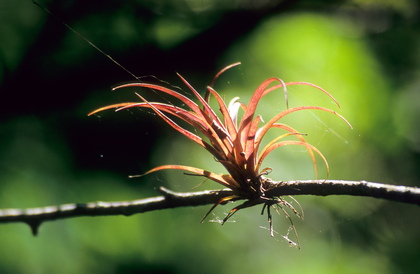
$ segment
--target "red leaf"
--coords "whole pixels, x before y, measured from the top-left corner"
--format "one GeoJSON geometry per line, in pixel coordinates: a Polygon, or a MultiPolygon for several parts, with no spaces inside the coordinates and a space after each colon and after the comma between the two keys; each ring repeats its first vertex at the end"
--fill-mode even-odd
{"type": "Polygon", "coordinates": [[[239,186],[237,182],[229,175],[223,174],[218,174],[198,168],[189,166],[177,165],[161,165],[163,166],[156,167],[141,175],[142,176],[158,171],[162,170],[171,169],[182,170],[194,173],[203,176],[212,180],[229,188],[234,189],[238,187],[239,186]]]}
{"type": "MultiPolygon", "coordinates": [[[[327,161],[323,154],[315,147],[312,145],[306,142],[299,141],[295,141],[289,140],[291,141],[283,141],[272,144],[264,150],[264,152],[259,156],[256,167],[256,170],[259,170],[263,161],[267,155],[275,149],[282,146],[289,145],[297,145],[304,146],[316,152],[323,160],[326,166],[327,175],[328,177],[329,171],[329,166],[327,161]]],[[[316,169],[316,173],[317,171],[317,167],[316,169]]]]}

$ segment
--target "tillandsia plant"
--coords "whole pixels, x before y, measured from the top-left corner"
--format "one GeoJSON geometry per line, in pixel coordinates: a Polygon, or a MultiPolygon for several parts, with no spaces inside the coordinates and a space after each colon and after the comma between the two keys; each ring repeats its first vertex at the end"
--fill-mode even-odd
{"type": "Polygon", "coordinates": [[[232,190],[233,194],[218,201],[202,219],[202,222],[216,206],[231,201],[246,200],[244,203],[232,209],[223,220],[222,224],[228,220],[238,210],[256,205],[263,204],[262,214],[266,208],[270,227],[270,233],[273,237],[272,219],[270,209],[273,206],[279,207],[291,221],[290,217],[281,206],[288,206],[297,216],[301,216],[291,204],[280,197],[269,197],[266,192],[274,186],[273,181],[265,176],[270,172],[272,168],[262,166],[264,159],[276,148],[289,145],[296,145],[305,147],[308,152],[318,177],[318,169],[316,159],[316,154],[322,159],[326,166],[327,174],[329,169],[327,160],[319,150],[305,140],[304,135],[288,125],[278,122],[284,117],[292,113],[307,110],[318,110],[331,113],[337,116],[350,125],[343,117],[334,111],[323,107],[315,106],[303,106],[288,108],[286,86],[297,85],[306,85],[316,88],[328,96],[339,106],[338,102],[325,90],[313,84],[304,82],[294,82],[284,83],[280,78],[269,78],[259,85],[252,96],[248,104],[240,103],[238,97],[234,98],[227,104],[213,86],[218,77],[227,70],[241,63],[237,62],[224,68],[217,73],[208,87],[204,97],[180,75],[178,75],[195,96],[201,106],[179,92],[160,85],[139,82],[124,84],[116,87],[112,90],[128,87],[142,87],[167,94],[179,100],[184,104],[185,108],[176,106],[170,103],[156,102],[149,102],[141,94],[135,93],[143,102],[129,102],[110,105],[98,109],[90,113],[90,115],[109,109],[121,110],[136,107],[151,109],[173,128],[211,153],[217,161],[225,167],[227,174],[219,174],[195,167],[179,165],[163,165],[149,170],[144,175],[160,170],[171,169],[181,170],[210,179],[232,190]],[[279,89],[283,90],[286,101],[287,109],[277,114],[264,124],[261,116],[254,114],[261,99],[268,94],[279,89]],[[273,139],[261,148],[262,139],[270,129],[282,129],[285,133],[273,139]],[[177,118],[184,121],[197,131],[202,133],[207,140],[181,126],[172,119],[177,118]],[[221,114],[221,119],[209,104],[211,96],[216,100],[221,114]],[[284,139],[288,136],[294,136],[296,140],[284,139]],[[239,115],[241,108],[243,113],[239,115]]]}

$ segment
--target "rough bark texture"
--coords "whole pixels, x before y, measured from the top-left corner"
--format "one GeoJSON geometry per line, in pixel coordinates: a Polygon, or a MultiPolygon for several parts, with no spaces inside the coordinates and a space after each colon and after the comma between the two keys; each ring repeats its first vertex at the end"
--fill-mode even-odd
{"type": "MultiPolygon", "coordinates": [[[[138,213],[142,213],[155,210],[188,206],[194,206],[212,204],[219,202],[223,198],[233,195],[233,191],[228,189],[220,190],[181,193],[174,192],[162,187],[160,189],[162,196],[148,198],[130,201],[110,202],[97,202],[66,204],[58,206],[50,206],[37,208],[19,209],[6,209],[0,210],[0,223],[22,222],[28,224],[31,228],[33,234],[36,235],[39,227],[43,222],[67,218],[86,216],[103,216],[120,215],[129,216],[138,213]]],[[[322,180],[308,180],[304,181],[281,181],[277,182],[271,181],[270,190],[264,192],[267,198],[289,195],[316,195],[320,196],[335,195],[344,195],[363,196],[386,199],[392,201],[402,202],[412,204],[420,205],[420,188],[412,187],[391,185],[362,181],[322,180]]]]}

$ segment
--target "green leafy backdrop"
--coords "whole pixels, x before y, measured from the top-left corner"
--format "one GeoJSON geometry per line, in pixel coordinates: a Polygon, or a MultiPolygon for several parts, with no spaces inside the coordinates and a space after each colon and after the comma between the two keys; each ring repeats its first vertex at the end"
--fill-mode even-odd
{"type": "MultiPolygon", "coordinates": [[[[339,111],[353,124],[353,131],[337,118],[315,112],[292,116],[287,122],[308,135],[309,141],[320,149],[330,161],[332,179],[365,180],[386,183],[419,186],[420,116],[419,47],[419,7],[416,1],[224,1],[46,1],[41,3],[137,76],[146,76],[142,81],[157,81],[149,74],[183,88],[174,72],[179,72],[202,92],[217,70],[230,63],[241,61],[242,65],[229,71],[220,78],[214,88],[228,100],[238,95],[245,103],[260,82],[270,77],[278,77],[286,81],[306,81],[319,85],[334,95],[342,105],[339,111]]],[[[141,173],[161,164],[188,164],[222,172],[217,163],[198,146],[186,140],[149,112],[135,110],[116,113],[111,111],[92,117],[85,116],[95,108],[136,98],[130,90],[110,91],[111,87],[134,79],[58,21],[29,1],[1,0],[0,5],[0,88],[2,95],[0,122],[0,208],[33,207],[75,202],[127,200],[157,195],[156,188],[163,185],[177,191],[188,191],[203,182],[201,178],[186,176],[175,170],[129,180],[128,175],[141,173]]],[[[39,237],[31,236],[29,228],[21,224],[0,225],[0,273],[366,273],[418,273],[420,265],[417,257],[420,251],[419,211],[418,207],[369,198],[331,196],[327,197],[297,197],[305,211],[305,220],[294,219],[302,249],[291,248],[282,235],[293,237],[287,218],[275,216],[276,237],[270,239],[266,217],[260,215],[261,208],[251,208],[240,212],[222,227],[218,222],[230,208],[221,206],[204,224],[198,223],[209,207],[181,208],[126,217],[79,218],[42,224],[39,237]]],[[[304,149],[292,148],[276,151],[266,162],[274,171],[269,175],[275,180],[314,179],[315,175],[304,149]]],[[[289,105],[312,104],[334,107],[329,98],[307,87],[291,87],[289,91],[289,105]]],[[[267,117],[285,108],[283,94],[277,93],[262,104],[258,112],[267,117]]],[[[206,181],[198,189],[218,189],[218,185],[206,181]]]]}

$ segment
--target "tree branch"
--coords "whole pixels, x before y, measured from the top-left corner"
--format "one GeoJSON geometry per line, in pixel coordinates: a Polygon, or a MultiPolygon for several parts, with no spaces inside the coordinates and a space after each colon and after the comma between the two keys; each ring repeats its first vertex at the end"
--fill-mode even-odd
{"type": "MultiPolygon", "coordinates": [[[[187,206],[194,206],[218,203],[222,198],[233,195],[233,191],[228,189],[211,191],[189,192],[186,193],[174,192],[162,187],[159,189],[162,196],[148,198],[130,201],[112,202],[98,202],[67,204],[56,206],[50,206],[37,208],[19,209],[6,209],[0,210],[0,223],[22,222],[28,224],[31,228],[33,234],[37,235],[39,226],[44,222],[67,218],[87,216],[111,216],[120,215],[129,216],[134,214],[163,209],[187,206]]],[[[278,182],[270,181],[270,189],[265,192],[266,197],[275,197],[287,195],[316,195],[320,196],[335,195],[342,195],[365,196],[413,204],[420,205],[420,188],[403,186],[392,185],[361,181],[325,180],[308,180],[306,181],[294,181],[278,182]]]]}
{"type": "Polygon", "coordinates": [[[274,196],[293,195],[315,195],[319,196],[336,195],[343,195],[362,196],[385,199],[387,200],[413,204],[420,205],[420,188],[385,184],[362,181],[327,180],[308,180],[304,181],[300,181],[274,182],[274,187],[265,193],[270,197],[274,196]]]}

